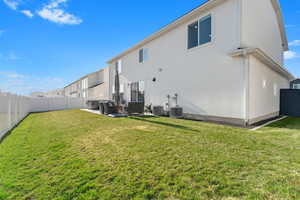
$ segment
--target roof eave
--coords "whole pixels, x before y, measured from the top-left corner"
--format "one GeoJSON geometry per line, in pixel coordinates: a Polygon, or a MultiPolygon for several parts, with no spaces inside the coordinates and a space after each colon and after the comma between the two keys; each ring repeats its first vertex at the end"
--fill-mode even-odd
{"type": "Polygon", "coordinates": [[[286,68],[277,63],[274,59],[269,56],[262,50],[258,48],[246,48],[242,49],[239,49],[232,52],[229,55],[233,57],[241,56],[252,55],[261,61],[269,67],[287,78],[287,79],[292,80],[296,79],[295,78],[286,68]]]}
{"type": "MultiPolygon", "coordinates": [[[[200,13],[208,10],[225,1],[226,0],[210,0],[183,16],[161,29],[157,32],[151,35],[136,45],[130,48],[122,53],[107,61],[107,64],[110,64],[116,61],[131,52],[139,48],[141,48],[146,44],[166,33],[172,30],[182,24],[188,21],[200,13]]],[[[284,24],[281,8],[280,8],[278,0],[271,0],[274,9],[276,14],[279,26],[281,36],[283,44],[282,44],[284,52],[289,50],[287,37],[284,24]]]]}
{"type": "Polygon", "coordinates": [[[281,45],[283,45],[283,49],[284,51],[288,51],[289,50],[288,41],[285,28],[284,23],[284,21],[281,8],[280,9],[280,5],[278,1],[279,0],[271,0],[273,6],[277,16],[277,20],[279,24],[279,27],[282,40],[283,44],[281,45]]]}

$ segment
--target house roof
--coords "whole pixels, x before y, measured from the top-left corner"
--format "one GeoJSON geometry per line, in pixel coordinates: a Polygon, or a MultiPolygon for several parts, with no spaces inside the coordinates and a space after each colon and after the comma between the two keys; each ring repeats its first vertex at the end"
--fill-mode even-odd
{"type": "MultiPolygon", "coordinates": [[[[143,47],[146,44],[156,39],[174,29],[182,24],[187,22],[197,16],[198,14],[208,10],[220,4],[227,0],[207,0],[207,1],[189,12],[178,18],[176,20],[165,26],[158,31],[148,37],[137,44],[118,55],[106,62],[109,64],[136,50],[143,47]]],[[[281,9],[278,0],[271,0],[274,9],[276,14],[280,30],[280,32],[283,43],[284,50],[287,51],[288,49],[288,42],[287,38],[281,9]]]]}
{"type": "Polygon", "coordinates": [[[74,81],[63,88],[66,88],[84,79],[94,74],[99,72],[104,71],[105,68],[104,68],[102,69],[101,69],[95,72],[90,73],[80,78],[75,81],[74,81]]]}

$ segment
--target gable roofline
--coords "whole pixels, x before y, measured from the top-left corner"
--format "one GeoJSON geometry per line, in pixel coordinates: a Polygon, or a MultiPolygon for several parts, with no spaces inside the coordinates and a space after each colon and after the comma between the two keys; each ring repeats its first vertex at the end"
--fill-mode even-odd
{"type": "Polygon", "coordinates": [[[288,51],[289,50],[288,41],[285,28],[282,12],[281,8],[280,7],[279,1],[277,0],[271,0],[272,4],[276,14],[278,23],[279,25],[280,32],[283,44],[281,45],[283,45],[283,49],[284,51],[288,51]]]}
{"type": "MultiPolygon", "coordinates": [[[[158,31],[148,37],[137,44],[118,55],[107,61],[107,64],[110,64],[116,61],[126,55],[140,48],[141,48],[148,43],[154,40],[167,33],[181,25],[191,20],[201,13],[206,11],[222,3],[227,0],[207,0],[207,1],[189,12],[178,18],[169,24],[165,26],[158,31]]],[[[288,51],[288,42],[287,38],[281,9],[278,0],[271,0],[274,9],[276,14],[281,36],[283,43],[283,49],[284,51],[288,51]]]]}
{"type": "Polygon", "coordinates": [[[72,82],[66,86],[65,85],[64,89],[73,85],[81,81],[86,78],[87,78],[92,75],[98,73],[102,72],[107,67],[103,68],[94,72],[88,74],[83,76],[80,78],[72,82]]]}

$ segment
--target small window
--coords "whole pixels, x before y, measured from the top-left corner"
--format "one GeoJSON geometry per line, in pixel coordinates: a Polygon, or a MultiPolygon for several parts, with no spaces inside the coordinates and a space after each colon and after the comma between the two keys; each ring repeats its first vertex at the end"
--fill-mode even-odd
{"type": "Polygon", "coordinates": [[[205,44],[211,42],[212,36],[212,24],[211,15],[207,15],[209,16],[204,17],[198,21],[197,21],[193,23],[188,26],[188,49],[194,48],[194,47],[205,44]]]}
{"type": "Polygon", "coordinates": [[[194,47],[198,46],[198,21],[188,26],[188,47],[189,49],[194,47]]]}
{"type": "Polygon", "coordinates": [[[148,60],[148,49],[140,49],[139,52],[139,63],[142,63],[148,60]]]}
{"type": "Polygon", "coordinates": [[[143,61],[143,49],[139,50],[139,63],[142,63],[143,61]]]}
{"type": "Polygon", "coordinates": [[[143,56],[143,58],[144,62],[148,60],[148,49],[144,49],[143,56]]]}

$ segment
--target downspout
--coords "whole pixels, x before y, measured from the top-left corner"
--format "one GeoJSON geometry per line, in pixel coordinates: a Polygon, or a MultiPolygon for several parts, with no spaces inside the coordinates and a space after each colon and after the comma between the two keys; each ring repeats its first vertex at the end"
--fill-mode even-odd
{"type": "MultiPolygon", "coordinates": [[[[250,101],[249,99],[250,95],[250,91],[249,87],[250,83],[250,63],[249,58],[250,60],[249,54],[248,56],[246,49],[243,53],[242,60],[242,67],[244,67],[244,105],[244,120],[245,120],[244,124],[245,126],[249,125],[250,117],[250,101]]],[[[238,33],[238,48],[242,49],[245,46],[243,40],[243,29],[244,9],[244,0],[237,0],[238,18],[238,25],[237,23],[238,29],[237,27],[238,33]]]]}
{"type": "Polygon", "coordinates": [[[247,126],[249,125],[250,117],[250,56],[248,55],[244,55],[243,58],[245,70],[245,103],[245,125],[247,126]]]}

